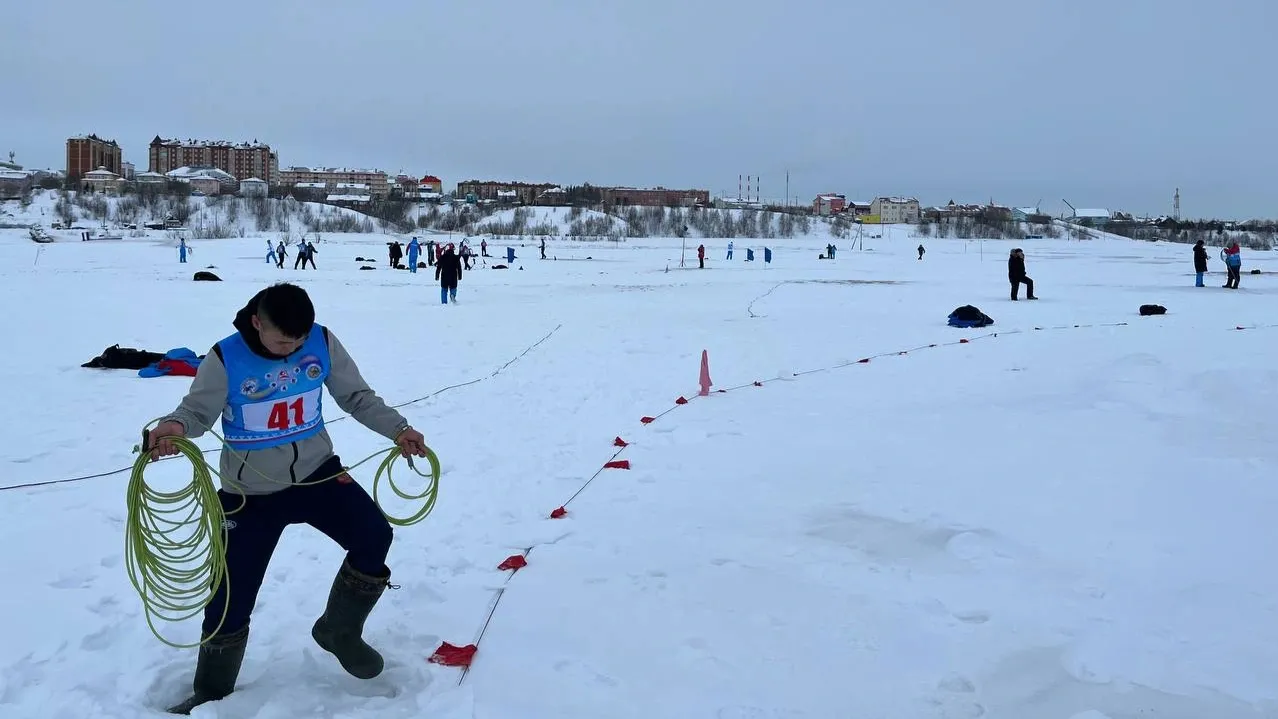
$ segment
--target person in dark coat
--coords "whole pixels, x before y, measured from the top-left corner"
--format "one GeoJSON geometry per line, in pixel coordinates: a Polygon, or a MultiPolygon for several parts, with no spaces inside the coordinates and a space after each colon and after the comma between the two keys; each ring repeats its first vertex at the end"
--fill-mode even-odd
{"type": "Polygon", "coordinates": [[[1019,247],[1011,251],[1008,263],[1008,274],[1011,285],[1011,299],[1015,302],[1018,298],[1019,284],[1025,284],[1027,291],[1027,299],[1032,300],[1038,299],[1034,293],[1034,282],[1026,273],[1024,253],[1019,247]]]}
{"type": "Polygon", "coordinates": [[[697,249],[697,253],[699,264],[699,269],[704,269],[705,265],[705,254],[706,252],[704,244],[700,244],[697,249]]]}
{"type": "Polygon", "coordinates": [[[1204,241],[1200,239],[1196,243],[1193,248],[1194,265],[1196,276],[1196,287],[1204,287],[1204,276],[1208,270],[1208,255],[1206,250],[1204,241]]]}
{"type": "Polygon", "coordinates": [[[457,287],[462,275],[463,268],[460,259],[456,253],[453,244],[448,244],[436,262],[435,276],[441,286],[441,303],[447,305],[450,298],[455,304],[457,300],[457,287]]]}
{"type": "Polygon", "coordinates": [[[392,241],[389,245],[389,266],[392,268],[396,268],[403,256],[403,249],[398,241],[392,241]]]}

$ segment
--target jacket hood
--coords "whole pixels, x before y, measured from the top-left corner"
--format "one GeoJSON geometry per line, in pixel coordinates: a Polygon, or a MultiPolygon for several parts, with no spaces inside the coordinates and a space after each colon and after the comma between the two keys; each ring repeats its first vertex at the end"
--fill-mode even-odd
{"type": "Polygon", "coordinates": [[[262,343],[258,332],[252,323],[252,318],[256,313],[257,306],[266,290],[261,290],[238,311],[233,322],[234,327],[244,340],[246,344],[253,353],[269,359],[282,359],[287,356],[278,355],[268,351],[262,343]]]}

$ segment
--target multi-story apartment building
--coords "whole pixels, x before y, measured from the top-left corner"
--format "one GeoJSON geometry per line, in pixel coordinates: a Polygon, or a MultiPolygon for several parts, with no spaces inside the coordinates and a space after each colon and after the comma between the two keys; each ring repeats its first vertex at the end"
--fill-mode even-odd
{"type": "Polygon", "coordinates": [[[122,152],[120,146],[113,140],[106,140],[91,134],[69,138],[66,144],[66,175],[69,180],[78,180],[88,173],[101,168],[118,175],[122,174],[122,152]]]}
{"type": "Polygon", "coordinates": [[[374,197],[383,198],[389,196],[392,186],[392,179],[385,171],[372,169],[289,167],[280,170],[278,184],[282,186],[300,186],[318,189],[319,184],[331,192],[337,190],[339,185],[346,186],[367,186],[368,193],[374,197]]]}
{"type": "Polygon", "coordinates": [[[878,197],[871,204],[870,216],[877,216],[881,224],[917,223],[920,218],[920,204],[916,198],[898,197],[878,197]]]}
{"type": "Polygon", "coordinates": [[[183,167],[213,167],[229,174],[236,178],[259,178],[271,184],[278,184],[279,169],[277,155],[267,144],[258,142],[236,144],[228,141],[210,141],[166,139],[156,136],[149,146],[149,171],[164,174],[183,167]]]}
{"type": "Polygon", "coordinates": [[[459,199],[474,199],[480,201],[494,201],[535,205],[542,194],[548,190],[559,187],[556,183],[503,182],[470,180],[458,183],[456,194],[459,199]]]}
{"type": "Polygon", "coordinates": [[[673,190],[660,187],[650,188],[609,187],[600,189],[602,204],[616,206],[629,206],[688,207],[698,205],[707,207],[710,203],[710,194],[708,190],[691,189],[685,190],[673,190]]]}

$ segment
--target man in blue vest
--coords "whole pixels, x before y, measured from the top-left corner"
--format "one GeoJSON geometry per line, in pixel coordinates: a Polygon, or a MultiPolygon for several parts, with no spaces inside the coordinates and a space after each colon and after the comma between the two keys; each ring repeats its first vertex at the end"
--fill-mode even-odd
{"type": "Polygon", "coordinates": [[[364,623],[389,583],[390,571],[385,562],[392,540],[392,527],[366,491],[346,474],[323,423],[321,400],[325,386],[339,407],[366,427],[394,441],[404,456],[426,456],[424,438],[394,409],[388,406],[366,383],[354,361],[333,333],[315,321],[315,310],[305,289],[283,282],[259,292],[234,318],[235,333],[218,342],[203,360],[189,390],[177,409],[152,430],[148,447],[153,460],[178,453],[171,437],[198,438],[219,419],[226,444],[221,450],[219,499],[226,513],[226,575],[205,611],[192,697],[168,711],[184,715],[200,704],[223,698],[233,692],[246,647],[250,618],[270,558],[286,526],[307,523],[336,541],[347,553],[329,592],[326,609],[311,630],[317,645],[334,655],[347,672],[364,680],[379,675],[385,665],[382,656],[362,640],[364,623]]]}

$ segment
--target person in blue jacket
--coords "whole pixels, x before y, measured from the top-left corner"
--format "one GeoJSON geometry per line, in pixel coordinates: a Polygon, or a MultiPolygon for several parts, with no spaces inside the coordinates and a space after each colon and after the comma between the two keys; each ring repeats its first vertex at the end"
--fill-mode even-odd
{"type": "Polygon", "coordinates": [[[1221,257],[1225,262],[1227,270],[1227,281],[1223,288],[1238,289],[1241,275],[1241,256],[1239,243],[1235,241],[1227,248],[1222,249],[1221,253],[1221,257]]]}
{"type": "Polygon", "coordinates": [[[281,282],[259,292],[235,315],[234,332],[214,345],[201,362],[186,397],[147,436],[145,449],[153,460],[179,453],[171,437],[197,438],[219,421],[225,441],[220,458],[218,499],[225,513],[225,575],[205,608],[192,696],[167,711],[187,715],[195,707],[233,693],[245,652],[252,613],[271,558],[287,526],[307,523],[341,545],[346,555],[332,582],[323,612],[310,632],[318,646],[333,655],[347,673],[368,680],[383,672],[384,658],[362,638],[365,621],[389,584],[391,572],[386,562],[392,541],[392,526],[366,490],[346,473],[322,418],[323,390],[359,423],[394,442],[403,456],[426,456],[425,438],[368,386],[351,356],[330,329],[315,322],[315,309],[304,288],[281,282]]]}
{"type": "Polygon", "coordinates": [[[407,246],[407,255],[409,268],[409,272],[416,273],[418,266],[418,259],[421,248],[417,237],[413,237],[407,246]]]}
{"type": "Polygon", "coordinates": [[[179,263],[187,263],[187,253],[188,249],[184,239],[180,239],[179,248],[179,263]]]}

